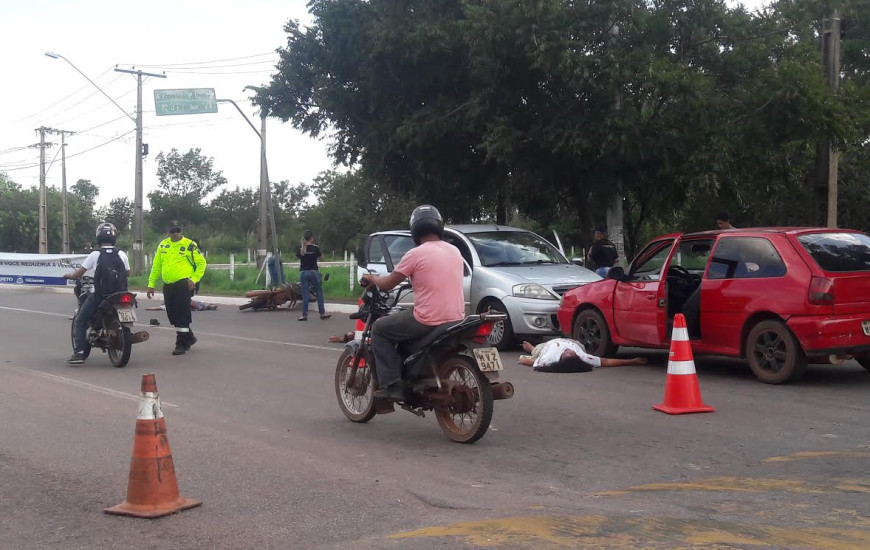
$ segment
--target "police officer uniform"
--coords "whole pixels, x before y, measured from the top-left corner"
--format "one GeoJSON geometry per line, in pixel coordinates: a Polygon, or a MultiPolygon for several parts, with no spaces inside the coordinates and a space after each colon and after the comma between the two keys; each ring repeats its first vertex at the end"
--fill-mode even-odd
{"type": "MultiPolygon", "coordinates": [[[[199,282],[204,274],[207,263],[194,241],[183,236],[174,242],[170,236],[159,243],[157,248],[147,286],[152,289],[160,278],[164,284],[163,289],[166,311],[170,323],[175,326],[177,335],[176,344],[173,355],[184,354],[196,341],[190,326],[192,320],[190,304],[193,292],[189,287],[188,281],[199,282]]],[[[180,224],[174,223],[169,232],[181,232],[180,224]]]]}

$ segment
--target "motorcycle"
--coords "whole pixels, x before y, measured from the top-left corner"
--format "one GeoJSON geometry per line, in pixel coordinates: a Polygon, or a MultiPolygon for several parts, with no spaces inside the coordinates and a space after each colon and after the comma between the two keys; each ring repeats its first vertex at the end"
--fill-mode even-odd
{"type": "MultiPolygon", "coordinates": [[[[107,353],[112,365],[119,368],[126,366],[130,359],[132,344],[147,341],[150,335],[146,331],[132,332],[132,328],[137,318],[134,307],[138,307],[134,293],[123,291],[107,295],[97,307],[97,312],[92,319],[86,334],[86,345],[83,351],[84,358],[88,357],[93,346],[107,353]]],[[[81,307],[93,288],[93,277],[84,276],[76,280],[74,291],[78,303],[72,318],[71,335],[72,346],[75,352],[75,320],[81,307]]]]}
{"type": "MultiPolygon", "coordinates": [[[[246,292],[245,297],[250,298],[250,301],[237,307],[242,311],[247,309],[251,309],[255,311],[266,310],[275,310],[282,305],[289,302],[288,308],[293,308],[298,301],[302,299],[302,286],[298,283],[279,284],[273,288],[266,290],[253,290],[246,292]]],[[[309,289],[309,303],[317,300],[316,290],[313,287],[309,289]]],[[[324,283],[329,280],[330,274],[327,273],[323,278],[324,283]]]]}
{"type": "MultiPolygon", "coordinates": [[[[491,422],[495,400],[512,398],[515,389],[510,382],[496,382],[503,367],[498,350],[490,346],[487,338],[497,322],[506,321],[507,315],[498,311],[467,316],[463,321],[439,326],[423,339],[400,344],[399,350],[403,359],[402,378],[406,388],[404,400],[398,402],[401,408],[423,418],[426,411],[433,411],[442,431],[449,439],[461,443],[472,443],[484,436],[491,422]]],[[[335,390],[340,408],[349,420],[359,423],[369,422],[377,413],[389,413],[395,410],[392,401],[375,398],[373,394],[378,384],[374,357],[371,347],[371,332],[374,321],[401,309],[396,307],[401,296],[412,287],[406,284],[401,286],[391,301],[390,294],[371,287],[364,292],[359,311],[350,315],[350,319],[366,319],[361,338],[347,343],[337,365],[335,375],[335,390]]]]}

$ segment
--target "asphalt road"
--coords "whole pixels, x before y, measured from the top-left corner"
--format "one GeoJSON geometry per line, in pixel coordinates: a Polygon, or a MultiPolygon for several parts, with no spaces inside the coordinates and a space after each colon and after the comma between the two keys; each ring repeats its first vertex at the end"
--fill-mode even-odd
{"type": "Polygon", "coordinates": [[[341,347],[326,340],[353,327],[345,315],[296,322],[297,312],[239,312],[234,305],[193,314],[199,342],[187,356],[170,356],[174,337],[163,312],[138,311],[142,323],[153,316],[163,322],[148,341],[134,346],[130,366],[116,370],[98,350],[82,367],[66,367],[72,295],[2,286],[0,304],[0,549],[204,548],[790,548],[870,548],[870,374],[852,361],[840,367],[810,367],[804,383],[774,387],[757,382],[744,364],[719,358],[696,362],[704,401],[717,408],[715,413],[671,417],[650,409],[663,398],[667,353],[651,353],[649,366],[602,369],[582,374],[542,374],[516,364],[517,353],[504,353],[504,379],[515,383],[516,397],[497,403],[492,428],[476,445],[459,445],[444,438],[431,414],[422,420],[401,410],[363,425],[348,422],[337,407],[333,387],[334,369],[341,347]],[[156,373],[181,493],[204,505],[157,521],[104,515],[102,509],[120,503],[125,497],[141,374],[156,373]]]}

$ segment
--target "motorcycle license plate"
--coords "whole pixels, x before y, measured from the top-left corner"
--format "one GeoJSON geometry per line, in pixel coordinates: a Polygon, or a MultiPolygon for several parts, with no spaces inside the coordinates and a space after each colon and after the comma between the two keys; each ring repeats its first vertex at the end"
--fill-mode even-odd
{"type": "Polygon", "coordinates": [[[477,348],[472,350],[477,361],[481,371],[485,372],[498,371],[503,370],[503,365],[498,350],[494,348],[477,348]]]}
{"type": "Polygon", "coordinates": [[[870,336],[870,321],[863,321],[862,324],[862,328],[863,332],[866,336],[870,336]]]}
{"type": "Polygon", "coordinates": [[[123,323],[128,322],[134,322],[137,320],[135,311],[132,309],[119,309],[118,312],[119,321],[123,323]]]}

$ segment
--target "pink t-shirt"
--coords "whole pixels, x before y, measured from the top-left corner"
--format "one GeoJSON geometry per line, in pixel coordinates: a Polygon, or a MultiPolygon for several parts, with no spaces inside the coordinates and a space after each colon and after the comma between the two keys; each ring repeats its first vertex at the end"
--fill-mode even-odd
{"type": "Polygon", "coordinates": [[[394,270],[411,279],[414,291],[414,317],[420,323],[431,326],[462,320],[465,316],[465,309],[463,289],[463,262],[460,252],[455,246],[443,241],[428,241],[408,251],[394,270]]]}

